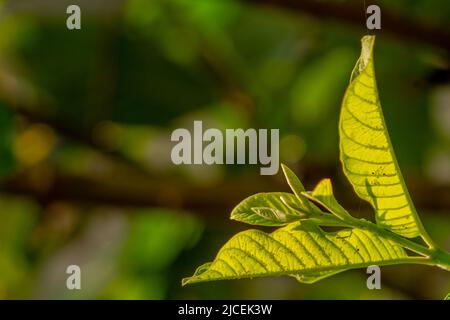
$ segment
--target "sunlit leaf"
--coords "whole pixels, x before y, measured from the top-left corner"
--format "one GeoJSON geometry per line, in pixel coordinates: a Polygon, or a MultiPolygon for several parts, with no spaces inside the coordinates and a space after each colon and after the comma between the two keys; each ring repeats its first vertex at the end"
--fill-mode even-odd
{"type": "Polygon", "coordinates": [[[344,97],[341,110],[339,129],[340,137],[340,153],[344,172],[359,196],[371,203],[376,212],[376,220],[379,225],[405,237],[415,237],[421,234],[422,226],[410,197],[396,159],[382,112],[376,83],[373,58],[374,36],[364,36],[362,40],[362,48],[361,55],[353,71],[350,83],[344,97]]]}
{"type": "Polygon", "coordinates": [[[336,232],[325,232],[312,223],[295,222],[270,234],[257,230],[250,230],[239,233],[224,245],[213,262],[202,266],[192,277],[183,280],[183,284],[187,284],[204,281],[284,275],[295,275],[301,279],[303,274],[306,281],[312,282],[327,275],[326,272],[335,273],[343,269],[362,268],[373,264],[384,265],[407,263],[409,259],[402,247],[375,233],[357,228],[343,230],[336,232]]]}
{"type": "Polygon", "coordinates": [[[250,196],[244,200],[234,208],[231,214],[231,219],[254,225],[271,226],[282,226],[299,219],[305,215],[300,210],[304,209],[304,206],[293,194],[281,192],[275,192],[273,193],[261,193],[250,196]]]}
{"type": "Polygon", "coordinates": [[[294,193],[305,208],[311,211],[321,211],[312,203],[311,203],[303,193],[305,189],[299,178],[297,177],[293,171],[283,164],[282,165],[282,169],[288,184],[291,188],[294,193]]]}
{"type": "Polygon", "coordinates": [[[338,203],[334,196],[332,186],[330,179],[324,179],[314,188],[313,192],[303,193],[304,195],[312,200],[317,202],[327,209],[327,210],[343,220],[347,218],[351,218],[350,214],[338,203]]]}
{"type": "Polygon", "coordinates": [[[327,179],[321,180],[312,192],[307,192],[298,178],[290,169],[282,165],[286,179],[294,194],[286,193],[262,193],[247,198],[233,210],[232,218],[247,223],[268,226],[288,225],[269,234],[259,230],[249,230],[236,235],[224,245],[213,261],[203,265],[190,277],[183,280],[183,284],[207,281],[284,275],[293,277],[302,283],[312,283],[347,270],[375,265],[388,265],[414,263],[435,265],[449,271],[450,258],[444,250],[438,250],[423,228],[410,198],[396,160],[383,117],[376,87],[373,62],[374,36],[367,36],[362,39],[362,51],[361,56],[352,74],[351,81],[344,98],[339,125],[341,158],[345,173],[359,196],[370,202],[375,209],[377,224],[352,217],[338,202],[334,196],[331,181],[327,179]],[[427,243],[427,247],[406,238],[420,236],[427,243]],[[340,231],[332,232],[326,231],[321,227],[338,227],[340,231]],[[407,256],[405,249],[415,252],[415,256],[407,256]]]}
{"type": "Polygon", "coordinates": [[[290,275],[298,281],[302,283],[311,284],[328,277],[347,270],[348,269],[341,269],[343,270],[330,271],[310,272],[312,273],[305,272],[300,274],[290,275]]]}

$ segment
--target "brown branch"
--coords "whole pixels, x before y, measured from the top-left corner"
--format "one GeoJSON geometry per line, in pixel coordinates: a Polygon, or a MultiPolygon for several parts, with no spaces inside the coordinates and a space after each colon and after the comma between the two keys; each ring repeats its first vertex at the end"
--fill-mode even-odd
{"type": "Polygon", "coordinates": [[[141,175],[125,173],[115,169],[101,177],[66,175],[55,172],[47,174],[44,184],[40,178],[37,182],[35,178],[39,169],[37,168],[20,174],[0,185],[0,192],[30,197],[45,205],[55,200],[73,202],[82,204],[103,205],[134,208],[139,207],[159,207],[190,210],[205,215],[214,216],[217,212],[228,211],[242,199],[253,193],[272,190],[274,186],[270,184],[274,179],[263,179],[259,177],[243,177],[227,181],[222,184],[211,187],[196,187],[177,179],[148,179],[141,175]]]}
{"type": "Polygon", "coordinates": [[[71,142],[91,149],[99,153],[112,162],[127,168],[132,171],[137,172],[148,178],[151,178],[149,172],[143,168],[141,164],[125,156],[119,152],[111,151],[109,147],[100,143],[99,141],[95,141],[92,138],[92,128],[87,130],[82,130],[76,129],[65,121],[64,120],[41,111],[38,112],[34,110],[46,110],[46,107],[31,107],[20,105],[13,106],[9,105],[12,111],[33,123],[42,123],[47,125],[50,127],[63,138],[71,142]]]}
{"type": "MultiPolygon", "coordinates": [[[[283,191],[290,191],[280,172],[277,176],[261,176],[253,174],[245,174],[229,178],[220,184],[209,186],[194,186],[180,179],[168,178],[150,179],[138,174],[125,173],[120,170],[112,169],[109,173],[99,177],[64,175],[58,173],[50,174],[44,185],[35,183],[36,172],[32,170],[23,173],[2,184],[0,188],[1,192],[28,196],[44,204],[57,200],[86,204],[125,207],[159,207],[188,210],[207,217],[211,217],[230,212],[234,206],[248,196],[260,192],[283,191]]],[[[419,211],[430,210],[441,211],[448,210],[450,206],[449,187],[435,185],[421,179],[408,181],[411,193],[419,211]]],[[[356,216],[371,218],[365,214],[372,212],[367,203],[359,199],[345,180],[336,178],[333,182],[336,196],[343,205],[356,216]]],[[[332,176],[336,177],[337,167],[332,170],[311,165],[303,170],[309,174],[303,175],[302,180],[306,181],[307,189],[312,189],[313,185],[323,177],[332,176]]]]}
{"type": "MultiPolygon", "coordinates": [[[[365,15],[361,2],[357,1],[342,2],[307,0],[244,0],[244,2],[260,5],[276,7],[304,13],[314,16],[321,19],[330,19],[334,20],[358,27],[358,29],[365,33],[367,32],[366,28],[365,15]]],[[[431,21],[420,20],[388,11],[381,6],[382,14],[381,18],[382,24],[382,28],[381,32],[389,34],[395,37],[425,44],[440,48],[450,53],[450,30],[445,26],[436,24],[431,21]]]]}

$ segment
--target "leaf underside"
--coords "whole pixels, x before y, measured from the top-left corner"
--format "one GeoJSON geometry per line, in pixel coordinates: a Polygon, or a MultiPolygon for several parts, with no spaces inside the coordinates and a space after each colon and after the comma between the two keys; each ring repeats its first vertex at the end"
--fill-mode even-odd
{"type": "Polygon", "coordinates": [[[420,236],[421,224],[405,184],[395,156],[385,123],[379,99],[374,70],[373,55],[374,36],[365,36],[362,40],[362,52],[353,72],[351,81],[344,97],[341,110],[339,127],[340,139],[340,156],[344,172],[351,183],[357,195],[371,204],[375,210],[377,224],[398,234],[410,238],[420,236]]]}
{"type": "Polygon", "coordinates": [[[305,209],[303,203],[298,200],[296,196],[290,193],[282,192],[274,192],[270,193],[261,193],[253,195],[247,198],[234,208],[231,214],[231,219],[247,223],[252,225],[271,226],[283,226],[297,218],[301,215],[301,210],[305,209]]]}
{"type": "Polygon", "coordinates": [[[250,196],[235,207],[231,215],[232,219],[254,225],[269,226],[284,226],[271,233],[255,230],[248,230],[237,234],[224,245],[214,260],[199,267],[193,276],[182,280],[183,285],[205,281],[287,275],[305,283],[312,283],[349,269],[364,268],[373,265],[391,265],[403,263],[417,263],[417,257],[409,257],[402,246],[391,240],[392,236],[379,230],[386,229],[405,237],[423,236],[423,228],[409,195],[393,151],[379,101],[373,62],[374,36],[365,36],[362,40],[362,51],[351,77],[351,81],[343,100],[339,124],[340,146],[340,156],[344,172],[359,197],[367,201],[374,207],[378,230],[363,223],[355,223],[355,219],[340,205],[334,196],[331,181],[327,179],[322,180],[312,192],[306,192],[298,177],[288,168],[283,165],[283,171],[293,194],[284,192],[262,193],[250,196]],[[325,232],[323,226],[336,226],[343,229],[336,232],[325,232]]]}
{"type": "Polygon", "coordinates": [[[314,224],[305,222],[295,222],[270,234],[257,230],[250,230],[239,233],[224,245],[213,262],[201,266],[192,277],[183,280],[183,285],[187,284],[206,281],[281,275],[291,275],[303,282],[310,283],[344,270],[356,268],[362,268],[374,264],[380,265],[395,264],[407,261],[408,257],[403,248],[389,240],[369,231],[355,228],[342,230],[337,232],[326,232],[314,224]]]}

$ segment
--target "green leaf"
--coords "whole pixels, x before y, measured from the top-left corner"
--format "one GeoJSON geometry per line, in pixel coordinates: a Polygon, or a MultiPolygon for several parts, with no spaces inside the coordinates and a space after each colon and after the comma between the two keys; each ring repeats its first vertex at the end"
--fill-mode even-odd
{"type": "Polygon", "coordinates": [[[373,58],[374,36],[364,36],[362,40],[362,48],[361,55],[353,71],[350,83],[344,96],[341,110],[339,127],[340,141],[340,158],[343,165],[343,170],[358,196],[370,203],[375,210],[377,223],[381,226],[400,235],[410,238],[425,234],[424,230],[410,197],[395,156],[383,115],[378,95],[373,58]]]}
{"type": "Polygon", "coordinates": [[[450,300],[450,293],[448,293],[444,299],[445,300],[450,300]]]}
{"type": "Polygon", "coordinates": [[[204,265],[191,277],[183,280],[183,285],[205,281],[287,275],[293,276],[303,282],[313,282],[346,269],[361,268],[374,264],[381,265],[388,265],[412,262],[417,259],[407,257],[402,247],[378,234],[364,229],[355,228],[342,230],[337,232],[325,232],[314,224],[306,222],[295,222],[270,234],[257,230],[250,230],[239,233],[224,245],[212,263],[204,265]]]}
{"type": "Polygon", "coordinates": [[[292,170],[285,165],[281,164],[283,172],[288,183],[294,193],[299,199],[303,199],[304,197],[301,193],[305,191],[305,189],[303,185],[299,179],[292,170]]]}
{"type": "Polygon", "coordinates": [[[299,220],[299,216],[297,215],[293,215],[287,214],[279,210],[271,208],[264,207],[260,208],[256,207],[257,208],[252,208],[253,212],[255,212],[258,216],[266,221],[269,225],[273,225],[275,224],[280,225],[284,225],[294,221],[299,220]]]}
{"type": "Polygon", "coordinates": [[[293,171],[283,164],[281,165],[282,169],[289,186],[294,193],[302,204],[305,209],[311,212],[320,212],[320,209],[318,208],[307,199],[303,193],[305,189],[299,178],[297,177],[293,171]]]}
{"type": "Polygon", "coordinates": [[[236,235],[224,245],[213,261],[199,267],[192,277],[183,279],[183,285],[205,281],[287,275],[305,283],[311,283],[350,269],[363,268],[372,265],[419,264],[434,265],[450,272],[450,254],[437,248],[422,226],[409,195],[397,163],[385,124],[377,92],[373,62],[374,36],[365,36],[362,40],[362,50],[361,55],[352,73],[351,81],[343,100],[339,125],[341,160],[345,173],[358,195],[372,204],[375,209],[377,224],[361,219],[355,219],[340,205],[334,196],[331,180],[323,179],[312,192],[307,192],[298,178],[290,169],[282,165],[284,174],[294,194],[286,193],[261,193],[245,199],[232,211],[232,219],[252,224],[267,226],[286,226],[269,234],[259,230],[249,230],[236,235]],[[428,247],[408,239],[419,235],[427,242],[428,247]],[[340,227],[340,232],[326,232],[321,227],[340,227]],[[415,253],[409,257],[405,249],[415,253]],[[315,203],[330,212],[323,212],[315,203]]]}
{"type": "Polygon", "coordinates": [[[234,208],[231,214],[231,219],[254,225],[269,226],[282,226],[306,216],[301,210],[306,210],[304,206],[293,194],[282,192],[275,192],[273,193],[261,193],[250,196],[244,200],[234,208]]]}
{"type": "Polygon", "coordinates": [[[310,199],[317,202],[324,207],[330,212],[342,220],[352,219],[351,215],[338,203],[334,196],[332,186],[330,179],[322,179],[318,184],[312,192],[304,192],[303,194],[310,199]]]}
{"type": "Polygon", "coordinates": [[[331,271],[327,271],[315,272],[307,273],[307,272],[300,274],[290,275],[293,277],[298,281],[302,283],[311,284],[323,279],[339,273],[347,270],[349,269],[341,269],[343,270],[331,271]]]}

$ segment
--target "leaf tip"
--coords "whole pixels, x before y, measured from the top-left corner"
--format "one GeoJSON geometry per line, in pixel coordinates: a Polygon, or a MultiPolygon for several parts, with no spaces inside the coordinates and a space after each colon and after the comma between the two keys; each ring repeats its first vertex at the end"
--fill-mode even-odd
{"type": "Polygon", "coordinates": [[[361,54],[359,62],[359,71],[361,72],[368,66],[369,62],[372,58],[374,45],[375,43],[375,35],[365,35],[361,40],[361,54]]]}
{"type": "Polygon", "coordinates": [[[332,194],[333,193],[333,189],[331,179],[327,178],[321,179],[314,189],[312,193],[314,195],[319,194],[323,194],[324,192],[328,194],[332,194]]]}
{"type": "Polygon", "coordinates": [[[182,287],[184,287],[188,285],[190,283],[191,279],[190,277],[186,277],[188,278],[183,278],[181,282],[182,287]]]}
{"type": "Polygon", "coordinates": [[[208,271],[210,266],[211,266],[212,262],[208,262],[198,267],[194,273],[195,274],[190,277],[187,277],[182,279],[181,283],[183,287],[190,284],[197,282],[204,281],[201,277],[202,274],[208,271]]]}
{"type": "Polygon", "coordinates": [[[289,176],[292,176],[294,174],[292,170],[286,165],[282,163],[281,166],[283,173],[287,180],[289,180],[289,176]]]}
{"type": "Polygon", "coordinates": [[[297,176],[289,167],[283,164],[281,164],[283,173],[288,184],[291,188],[294,193],[298,196],[302,191],[305,191],[305,189],[299,178],[297,176]]]}

